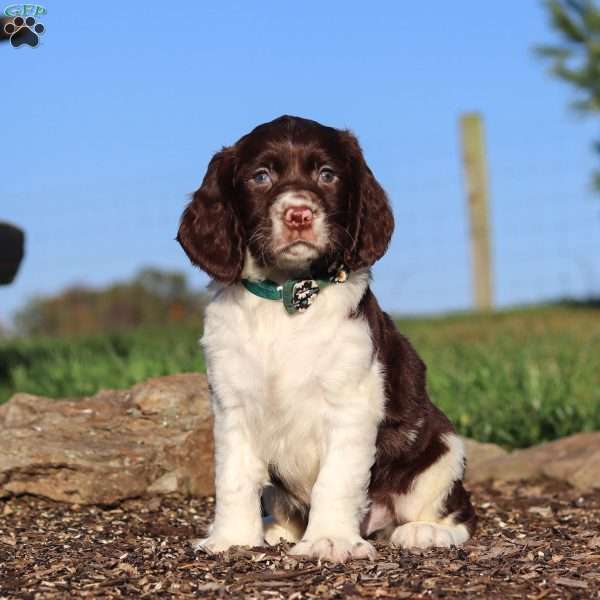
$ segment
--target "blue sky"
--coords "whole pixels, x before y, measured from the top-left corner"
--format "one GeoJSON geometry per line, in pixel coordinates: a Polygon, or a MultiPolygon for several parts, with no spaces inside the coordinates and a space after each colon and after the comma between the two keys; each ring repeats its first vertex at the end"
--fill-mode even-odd
{"type": "Polygon", "coordinates": [[[7,321],[15,309],[34,294],[54,292],[73,282],[97,285],[128,277],[145,264],[186,271],[197,287],[208,279],[190,265],[173,238],[188,194],[199,185],[211,154],[258,124],[285,113],[309,117],[334,126],[351,128],[358,134],[370,165],[390,196],[398,224],[390,252],[375,266],[375,289],[384,308],[412,313],[468,309],[471,302],[466,215],[457,123],[460,113],[476,109],[485,117],[490,173],[496,301],[501,306],[567,295],[581,295],[600,291],[600,199],[589,191],[589,175],[597,160],[590,147],[598,127],[567,109],[573,92],[546,74],[544,65],[533,54],[532,45],[554,39],[539,1],[508,0],[500,3],[467,0],[449,3],[335,2],[120,3],[107,6],[62,1],[44,3],[46,31],[39,48],[0,46],[3,75],[0,218],[22,225],[28,233],[28,256],[14,285],[0,288],[0,321],[7,321]]]}

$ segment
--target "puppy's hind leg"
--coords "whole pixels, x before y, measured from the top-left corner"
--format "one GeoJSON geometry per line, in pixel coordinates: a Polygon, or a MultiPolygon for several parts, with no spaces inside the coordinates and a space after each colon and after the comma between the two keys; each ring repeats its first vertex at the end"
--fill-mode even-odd
{"type": "Polygon", "coordinates": [[[307,524],[308,509],[291,496],[281,487],[277,485],[269,485],[263,490],[262,503],[267,515],[263,520],[264,537],[267,544],[272,545],[280,544],[281,540],[292,543],[296,543],[302,538],[307,524]]]}
{"type": "Polygon", "coordinates": [[[390,543],[406,548],[448,547],[461,545],[467,541],[475,528],[476,517],[468,495],[462,484],[464,468],[464,451],[462,441],[455,433],[447,433],[441,437],[448,450],[425,470],[418,475],[405,493],[393,495],[393,503],[396,521],[403,524],[394,529],[390,537],[390,543]]]}

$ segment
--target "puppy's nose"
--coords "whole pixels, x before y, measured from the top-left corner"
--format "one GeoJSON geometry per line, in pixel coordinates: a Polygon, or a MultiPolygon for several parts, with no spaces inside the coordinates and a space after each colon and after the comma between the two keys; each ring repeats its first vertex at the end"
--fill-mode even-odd
{"type": "Polygon", "coordinates": [[[313,216],[312,210],[307,206],[295,206],[287,209],[284,214],[284,222],[287,227],[291,229],[305,229],[312,226],[313,216]]]}

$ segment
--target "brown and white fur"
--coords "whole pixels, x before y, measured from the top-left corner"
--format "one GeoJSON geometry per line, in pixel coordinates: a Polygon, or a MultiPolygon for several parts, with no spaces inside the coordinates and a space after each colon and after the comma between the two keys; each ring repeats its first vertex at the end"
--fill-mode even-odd
{"type": "Polygon", "coordinates": [[[379,306],[369,286],[370,266],[385,253],[393,230],[393,218],[386,195],[365,162],[356,138],[349,132],[326,127],[307,119],[285,116],[262,125],[212,157],[205,178],[182,216],[178,239],[191,260],[213,277],[214,296],[207,308],[203,338],[214,416],[216,478],[216,512],[210,534],[198,544],[217,553],[235,545],[275,544],[283,539],[294,543],[290,552],[334,561],[374,557],[375,551],[368,539],[379,537],[406,548],[464,544],[474,530],[476,517],[462,482],[465,461],[462,443],[447,418],[428,398],[424,363],[379,306]],[[259,297],[245,290],[239,279],[283,281],[308,278],[335,261],[351,269],[348,281],[324,288],[307,311],[289,316],[281,303],[259,297]],[[261,518],[261,503],[269,516],[261,518]]]}

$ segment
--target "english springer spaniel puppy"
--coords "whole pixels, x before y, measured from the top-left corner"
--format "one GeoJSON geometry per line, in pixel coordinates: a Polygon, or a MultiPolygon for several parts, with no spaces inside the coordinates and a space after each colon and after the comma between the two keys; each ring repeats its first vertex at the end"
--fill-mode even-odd
{"type": "Polygon", "coordinates": [[[369,286],[371,266],[385,253],[393,230],[393,216],[385,193],[368,167],[354,135],[303,118],[284,116],[258,127],[212,157],[202,184],[183,213],[177,238],[190,259],[212,277],[214,296],[206,309],[203,345],[214,414],[216,482],[216,512],[209,536],[197,543],[208,551],[221,552],[234,545],[258,546],[286,540],[294,544],[289,552],[334,561],[376,556],[369,539],[385,539],[404,548],[460,545],[474,532],[476,516],[462,482],[465,463],[463,446],[448,418],[427,398],[425,365],[378,303],[369,286]],[[262,518],[261,506],[269,517],[262,518]]]}

